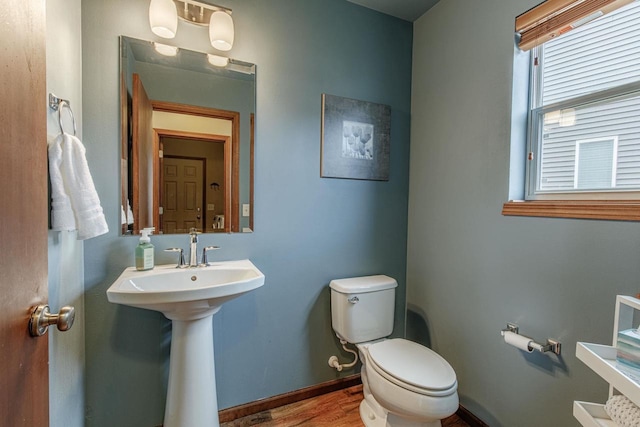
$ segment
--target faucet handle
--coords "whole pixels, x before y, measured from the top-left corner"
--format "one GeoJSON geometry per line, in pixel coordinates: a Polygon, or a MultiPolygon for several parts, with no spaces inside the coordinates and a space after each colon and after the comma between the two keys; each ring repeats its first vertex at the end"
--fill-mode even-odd
{"type": "Polygon", "coordinates": [[[217,246],[208,246],[203,248],[202,259],[202,264],[201,262],[200,266],[206,266],[208,265],[207,252],[210,250],[216,250],[220,248],[217,246]]]}
{"type": "Polygon", "coordinates": [[[164,250],[167,252],[179,252],[179,257],[178,264],[175,268],[185,268],[186,266],[184,255],[184,252],[182,248],[177,248],[173,247],[175,248],[168,248],[164,250]]]}

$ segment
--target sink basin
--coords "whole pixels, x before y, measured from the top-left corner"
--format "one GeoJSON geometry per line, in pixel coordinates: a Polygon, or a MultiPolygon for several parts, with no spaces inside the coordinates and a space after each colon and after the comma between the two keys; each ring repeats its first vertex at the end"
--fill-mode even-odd
{"type": "Polygon", "coordinates": [[[214,360],[213,329],[213,316],[221,307],[223,303],[262,286],[266,277],[248,260],[211,263],[205,267],[178,269],[173,265],[156,266],[153,270],[141,272],[132,267],[126,269],[106,291],[109,302],[162,312],[172,322],[170,368],[164,423],[164,427],[219,427],[214,360]]]}
{"type": "Polygon", "coordinates": [[[182,318],[191,314],[198,317],[211,311],[216,312],[223,303],[264,285],[264,275],[248,260],[212,263],[206,267],[176,269],[175,264],[157,266],[151,271],[138,271],[133,267],[127,268],[107,291],[107,297],[110,302],[163,312],[170,320],[178,316],[182,318]]]}

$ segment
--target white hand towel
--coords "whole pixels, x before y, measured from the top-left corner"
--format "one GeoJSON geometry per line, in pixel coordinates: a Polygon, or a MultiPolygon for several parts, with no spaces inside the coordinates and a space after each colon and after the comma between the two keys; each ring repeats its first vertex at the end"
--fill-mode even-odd
{"type": "Polygon", "coordinates": [[[64,133],[56,138],[49,146],[50,165],[52,186],[52,229],[57,230],[69,230],[73,220],[74,228],[78,230],[78,240],[84,240],[107,233],[108,229],[104,215],[88,166],[85,155],[86,151],[81,141],[75,136],[64,133]],[[73,214],[69,216],[69,206],[70,206],[73,214]]]}
{"type": "Polygon", "coordinates": [[[133,213],[130,205],[128,199],[127,202],[127,209],[125,213],[125,209],[123,205],[121,205],[121,225],[130,225],[134,223],[133,213]]]}
{"type": "Polygon", "coordinates": [[[130,225],[134,223],[134,217],[132,209],[130,205],[129,200],[127,200],[127,224],[130,225]]]}
{"type": "Polygon", "coordinates": [[[53,139],[49,139],[48,144],[49,170],[51,185],[51,196],[52,200],[51,213],[51,224],[53,230],[68,231],[76,230],[76,225],[70,199],[66,192],[62,176],[61,169],[62,158],[61,135],[53,139]]]}

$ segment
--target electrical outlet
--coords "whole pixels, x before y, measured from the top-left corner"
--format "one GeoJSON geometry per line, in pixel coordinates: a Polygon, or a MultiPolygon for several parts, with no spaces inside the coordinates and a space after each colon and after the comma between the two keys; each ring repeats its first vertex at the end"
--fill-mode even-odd
{"type": "Polygon", "coordinates": [[[215,204],[207,204],[207,210],[210,211],[214,211],[215,209],[215,204]]]}
{"type": "Polygon", "coordinates": [[[242,216],[245,217],[249,217],[250,213],[250,204],[243,204],[242,207],[242,216]]]}

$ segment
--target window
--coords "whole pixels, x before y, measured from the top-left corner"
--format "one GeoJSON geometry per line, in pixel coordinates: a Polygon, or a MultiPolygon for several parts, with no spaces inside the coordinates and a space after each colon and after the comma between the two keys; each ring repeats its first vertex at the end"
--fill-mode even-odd
{"type": "Polygon", "coordinates": [[[586,190],[616,188],[617,180],[617,135],[616,137],[596,139],[578,140],[576,144],[574,183],[574,189],[586,190]]]}
{"type": "MultiPolygon", "coordinates": [[[[635,1],[605,15],[597,11],[558,31],[556,35],[531,50],[527,159],[524,197],[526,201],[577,200],[582,210],[589,200],[626,200],[620,204],[637,210],[636,219],[640,219],[640,1],[635,1]],[[565,28],[571,30],[564,35],[565,28]]],[[[524,34],[521,39],[533,44],[533,38],[524,34]]]]}

